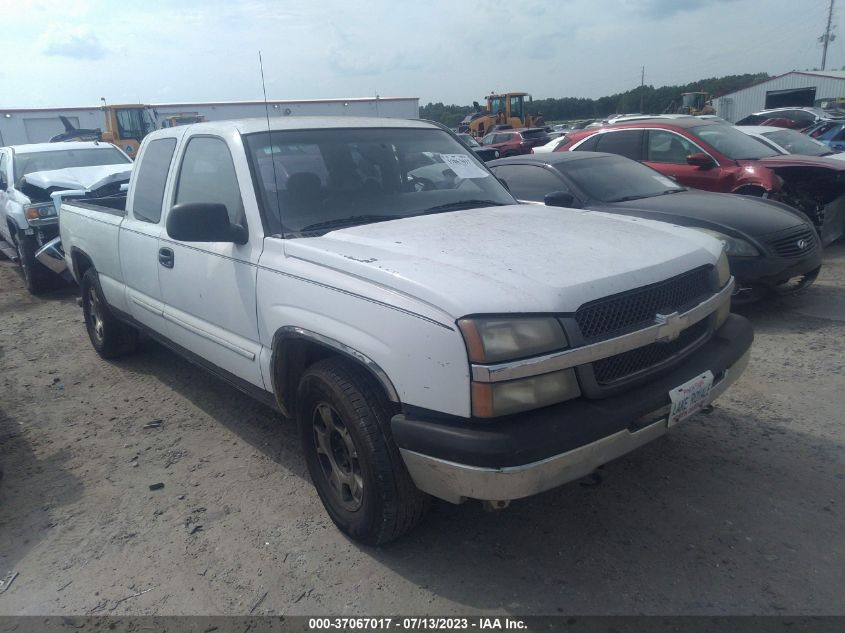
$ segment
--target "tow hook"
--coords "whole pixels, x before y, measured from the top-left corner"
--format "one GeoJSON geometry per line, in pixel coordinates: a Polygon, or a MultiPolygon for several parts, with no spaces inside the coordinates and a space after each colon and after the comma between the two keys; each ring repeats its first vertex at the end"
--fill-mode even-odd
{"type": "Polygon", "coordinates": [[[483,510],[489,512],[493,512],[498,510],[502,510],[508,507],[510,503],[510,500],[482,500],[482,506],[483,510]]]}

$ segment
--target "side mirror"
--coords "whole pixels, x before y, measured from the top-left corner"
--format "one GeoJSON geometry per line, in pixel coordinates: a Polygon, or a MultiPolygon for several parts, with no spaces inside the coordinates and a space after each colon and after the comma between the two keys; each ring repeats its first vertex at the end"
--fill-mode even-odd
{"type": "Polygon", "coordinates": [[[186,203],[173,206],[169,211],[166,224],[167,233],[171,238],[182,241],[197,242],[227,242],[239,244],[245,244],[248,240],[248,233],[243,226],[230,224],[226,206],[218,203],[186,203]]]}
{"type": "Polygon", "coordinates": [[[564,191],[556,191],[546,194],[544,197],[544,202],[546,206],[577,208],[577,203],[574,196],[570,192],[564,191]]]}
{"type": "Polygon", "coordinates": [[[712,167],[715,163],[713,159],[708,155],[702,152],[697,152],[687,156],[686,161],[689,165],[697,166],[703,168],[712,167]]]}

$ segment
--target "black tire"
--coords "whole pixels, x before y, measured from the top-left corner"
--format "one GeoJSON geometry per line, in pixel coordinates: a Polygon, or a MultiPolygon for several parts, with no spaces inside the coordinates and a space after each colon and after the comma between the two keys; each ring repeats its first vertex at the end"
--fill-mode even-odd
{"type": "Polygon", "coordinates": [[[343,357],[332,357],[318,362],[307,369],[299,384],[296,405],[296,415],[307,465],[313,482],[330,517],[340,530],[354,540],[370,545],[379,545],[398,538],[419,524],[430,507],[431,497],[417,489],[405,467],[390,431],[391,406],[383,391],[366,370],[343,357]]]}
{"type": "Polygon", "coordinates": [[[97,273],[92,267],[85,272],[81,282],[82,304],[86,327],[89,337],[94,348],[101,357],[109,359],[129,354],[135,351],[137,347],[139,335],[137,330],[116,318],[110,311],[102,292],[97,273]]]}
{"type": "Polygon", "coordinates": [[[35,259],[35,254],[38,248],[35,237],[19,233],[16,237],[15,244],[18,255],[18,263],[20,267],[26,289],[33,295],[37,295],[53,287],[50,271],[35,259]]]}

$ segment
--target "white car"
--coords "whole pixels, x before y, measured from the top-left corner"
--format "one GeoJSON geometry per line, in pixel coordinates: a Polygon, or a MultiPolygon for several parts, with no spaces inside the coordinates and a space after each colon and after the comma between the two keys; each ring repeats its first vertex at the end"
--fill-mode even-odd
{"type": "Polygon", "coordinates": [[[19,262],[28,291],[38,293],[47,286],[52,273],[36,259],[36,251],[55,238],[59,233],[57,210],[50,194],[63,190],[102,192],[103,188],[109,186],[116,188],[129,180],[133,162],[125,153],[111,144],[99,142],[57,142],[0,147],[0,250],[19,262]]]}
{"type": "Polygon", "coordinates": [[[549,153],[553,152],[561,145],[567,141],[566,135],[565,133],[554,138],[547,143],[543,145],[532,148],[532,153],[536,154],[549,153]]]}
{"type": "Polygon", "coordinates": [[[81,285],[84,320],[94,349],[105,358],[130,353],[143,331],[296,421],[311,478],[330,517],[347,535],[367,543],[381,543],[401,535],[422,520],[431,495],[455,503],[476,498],[495,508],[589,474],[593,469],[656,438],[709,404],[742,374],[754,333],[746,319],[729,313],[734,283],[721,242],[703,233],[662,222],[580,210],[519,205],[492,172],[459,140],[434,123],[389,119],[288,117],[204,123],[160,130],[144,138],[124,208],[69,201],[61,205],[61,234],[69,269],[81,285]],[[423,156],[455,176],[423,182],[410,173],[423,156]]]}
{"type": "Polygon", "coordinates": [[[793,129],[768,126],[736,126],[737,129],[754,138],[781,154],[796,154],[810,156],[826,157],[838,160],[845,160],[845,153],[832,150],[829,146],[822,143],[805,134],[793,129]]]}

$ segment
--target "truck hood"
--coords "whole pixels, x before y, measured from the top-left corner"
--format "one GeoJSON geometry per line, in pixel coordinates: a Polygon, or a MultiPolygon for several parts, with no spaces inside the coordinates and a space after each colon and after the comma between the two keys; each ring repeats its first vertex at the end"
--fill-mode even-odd
{"type": "Polygon", "coordinates": [[[422,301],[454,318],[483,313],[572,312],[588,301],[654,283],[702,265],[714,264],[722,249],[721,243],[700,232],[665,223],[598,212],[531,205],[511,205],[413,217],[336,230],[319,237],[286,240],[286,255],[360,278],[422,301]]]}
{"type": "Polygon", "coordinates": [[[133,165],[129,163],[122,164],[69,168],[54,170],[34,172],[27,174],[23,179],[27,184],[47,190],[51,188],[85,190],[94,190],[111,183],[129,179],[133,165]]]}

